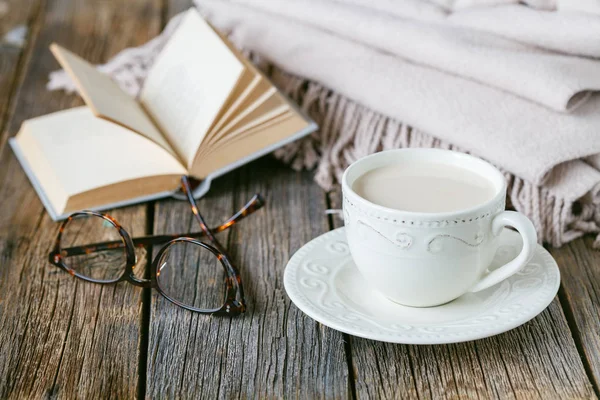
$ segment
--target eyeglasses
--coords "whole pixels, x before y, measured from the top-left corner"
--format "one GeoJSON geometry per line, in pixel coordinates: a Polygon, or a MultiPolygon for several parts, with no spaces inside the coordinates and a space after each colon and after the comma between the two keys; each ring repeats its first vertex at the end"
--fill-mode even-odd
{"type": "Polygon", "coordinates": [[[75,212],[61,225],[54,248],[49,255],[49,262],[77,278],[93,283],[108,284],[126,281],[136,286],[157,289],[160,294],[173,303],[188,310],[208,314],[233,316],[244,312],[246,307],[241,276],[213,234],[227,229],[263,206],[264,201],[258,193],[239,211],[219,226],[210,230],[199,212],[193,195],[188,177],[183,176],[181,182],[181,187],[190,204],[192,212],[202,231],[187,234],[146,236],[132,239],[125,229],[111,216],[92,211],[75,212]],[[152,261],[149,280],[142,278],[133,273],[137,263],[135,248],[164,244],[152,261]],[[217,307],[207,307],[207,302],[216,303],[217,307]],[[207,239],[208,243],[201,242],[200,238],[207,239]],[[223,290],[220,296],[214,293],[223,290]]]}

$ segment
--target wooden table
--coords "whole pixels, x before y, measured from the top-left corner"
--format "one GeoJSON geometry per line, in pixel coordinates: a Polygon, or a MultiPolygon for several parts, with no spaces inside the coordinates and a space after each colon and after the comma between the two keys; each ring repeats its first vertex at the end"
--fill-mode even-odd
{"type": "MultiPolygon", "coordinates": [[[[58,226],[48,217],[6,141],[17,132],[23,119],[82,104],[76,95],[45,91],[48,73],[59,68],[47,48],[53,40],[95,62],[102,62],[126,46],[141,44],[157,34],[170,16],[189,6],[189,0],[0,0],[0,37],[21,27],[28,30],[24,42],[4,40],[0,48],[0,398],[149,397],[214,397],[451,398],[593,398],[599,397],[600,367],[600,254],[590,250],[592,238],[588,236],[560,249],[551,249],[562,271],[561,291],[546,311],[524,326],[493,338],[460,344],[437,346],[412,346],[385,344],[346,335],[314,322],[290,303],[282,284],[283,269],[290,256],[307,241],[339,224],[325,216],[324,210],[339,203],[339,193],[326,194],[312,182],[311,173],[297,173],[267,157],[219,179],[200,206],[211,222],[222,222],[257,191],[267,198],[267,206],[226,233],[224,239],[235,262],[241,267],[250,309],[243,317],[233,319],[204,316],[178,309],[151,291],[124,284],[102,286],[81,282],[49,265],[46,258],[58,226]]],[[[168,200],[110,212],[135,235],[187,231],[194,223],[186,203],[168,200]]]]}

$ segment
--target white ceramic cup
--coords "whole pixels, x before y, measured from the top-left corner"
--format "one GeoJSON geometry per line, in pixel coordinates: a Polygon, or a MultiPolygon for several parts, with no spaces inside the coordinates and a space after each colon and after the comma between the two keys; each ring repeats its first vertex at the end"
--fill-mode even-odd
{"type": "Polygon", "coordinates": [[[520,270],[532,257],[536,248],[537,236],[531,220],[519,213],[505,210],[506,182],[501,172],[484,160],[465,154],[446,150],[418,148],[391,150],[373,154],[356,161],[346,169],[342,179],[344,218],[348,243],[353,260],[364,278],[375,288],[393,301],[407,306],[424,307],[440,305],[455,299],[468,292],[477,292],[497,284],[520,270]],[[495,188],[495,194],[492,199],[473,208],[453,212],[437,213],[419,213],[388,208],[373,203],[359,196],[352,188],[355,180],[367,172],[380,167],[399,164],[409,166],[415,162],[429,162],[454,166],[468,170],[489,180],[495,188]],[[491,272],[487,271],[499,246],[498,236],[505,226],[513,227],[521,234],[523,241],[522,251],[515,259],[491,272]]]}

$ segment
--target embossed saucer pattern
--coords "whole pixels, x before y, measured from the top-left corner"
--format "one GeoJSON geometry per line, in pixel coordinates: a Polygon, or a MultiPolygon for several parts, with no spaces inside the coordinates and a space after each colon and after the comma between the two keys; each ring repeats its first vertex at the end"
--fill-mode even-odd
{"type": "MultiPolygon", "coordinates": [[[[530,320],[540,313],[551,303],[559,288],[560,275],[556,262],[542,246],[538,246],[535,256],[521,271],[497,285],[477,293],[468,293],[449,303],[440,306],[427,308],[413,308],[400,305],[389,300],[369,286],[352,262],[343,227],[324,234],[309,242],[295,253],[285,269],[284,280],[285,289],[296,306],[313,319],[329,327],[352,335],[380,341],[409,344],[436,344],[453,343],[479,339],[502,333],[519,326],[530,320]]],[[[517,256],[521,246],[519,233],[506,229],[501,233],[501,243],[490,270],[517,256]]]]}

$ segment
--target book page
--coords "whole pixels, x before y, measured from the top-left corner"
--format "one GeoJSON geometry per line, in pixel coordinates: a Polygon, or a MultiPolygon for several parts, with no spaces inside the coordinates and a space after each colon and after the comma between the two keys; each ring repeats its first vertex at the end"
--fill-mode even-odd
{"type": "Polygon", "coordinates": [[[188,166],[192,163],[197,150],[223,107],[238,84],[245,68],[227,46],[195,9],[191,9],[185,14],[181,23],[168,42],[151,69],[139,99],[146,110],[161,128],[176,151],[188,166]]]}
{"type": "Polygon", "coordinates": [[[278,115],[268,120],[263,122],[256,126],[237,134],[229,140],[224,140],[202,147],[200,152],[196,156],[196,165],[201,164],[208,154],[219,154],[225,146],[239,140],[241,140],[265,129],[278,125],[287,120],[292,118],[295,114],[295,113],[289,110],[288,111],[278,115]]]}
{"type": "Polygon", "coordinates": [[[237,115],[224,127],[211,138],[210,144],[226,139],[233,131],[243,130],[246,125],[253,124],[257,120],[263,121],[270,118],[275,115],[282,113],[290,108],[289,104],[282,97],[274,87],[273,90],[267,93],[254,103],[237,115]]]}
{"type": "Polygon", "coordinates": [[[310,123],[299,114],[294,112],[291,112],[275,118],[276,122],[272,121],[268,121],[262,126],[256,127],[250,130],[251,134],[246,135],[230,142],[225,142],[216,149],[208,149],[202,152],[201,156],[191,172],[193,176],[201,179],[218,170],[228,165],[239,161],[267,148],[273,148],[277,143],[282,142],[306,128],[310,123]]]}
{"type": "Polygon", "coordinates": [[[229,97],[222,107],[218,114],[213,121],[211,127],[207,132],[204,138],[205,141],[209,139],[212,132],[216,130],[218,125],[220,125],[221,121],[225,119],[227,115],[235,111],[237,104],[241,102],[243,98],[247,97],[248,94],[252,92],[254,88],[260,79],[252,75],[249,70],[245,69],[233,91],[230,93],[229,97]]]}
{"type": "Polygon", "coordinates": [[[259,77],[254,77],[246,88],[239,85],[233,93],[232,100],[224,109],[213,124],[211,128],[207,133],[204,140],[206,142],[210,141],[212,137],[237,111],[248,98],[253,95],[255,91],[263,79],[259,77]]]}
{"type": "Polygon", "coordinates": [[[223,147],[236,141],[243,139],[272,126],[280,124],[296,115],[293,111],[288,110],[259,122],[255,125],[238,132],[231,136],[228,135],[225,139],[210,144],[209,146],[203,147],[197,158],[198,162],[201,162],[203,157],[204,157],[209,153],[217,153],[221,151],[223,147]]]}
{"type": "MultiPolygon", "coordinates": [[[[70,197],[97,188],[140,178],[168,175],[179,176],[187,174],[186,168],[166,150],[152,141],[117,124],[97,117],[85,106],[51,114],[26,121],[16,139],[23,154],[55,210],[61,213],[70,197]]],[[[124,200],[129,197],[125,190],[122,194],[124,200]]],[[[174,179],[175,185],[172,189],[176,189],[178,179],[174,179]]]]}
{"type": "Polygon", "coordinates": [[[53,43],[50,47],[52,52],[61,65],[74,81],[81,96],[96,116],[107,119],[130,129],[150,139],[173,154],[175,154],[168,142],[154,125],[137,101],[126,93],[108,76],[98,71],[95,67],[85,60],[71,52],[53,43]]]}
{"type": "Polygon", "coordinates": [[[228,124],[241,113],[258,102],[263,102],[266,94],[276,92],[277,90],[269,81],[259,76],[255,85],[248,87],[249,92],[245,93],[243,97],[240,97],[223,116],[213,127],[205,140],[207,142],[212,142],[214,137],[222,130],[222,128],[228,124]]]}
{"type": "Polygon", "coordinates": [[[277,90],[273,86],[253,64],[230,42],[228,38],[209,24],[209,25],[227,46],[231,51],[245,67],[245,73],[252,77],[248,85],[243,87],[239,85],[234,94],[231,103],[226,106],[224,112],[221,113],[205,137],[205,141],[212,141],[212,137],[238,113],[238,110],[243,110],[252,104],[267,91],[273,91],[277,90]]]}
{"type": "Polygon", "coordinates": [[[239,127],[232,131],[227,133],[223,138],[215,142],[216,143],[211,143],[210,147],[217,147],[224,143],[226,143],[230,141],[237,140],[256,128],[268,123],[283,115],[294,114],[290,112],[289,105],[281,105],[281,106],[260,116],[259,118],[253,119],[249,122],[243,126],[239,127]]]}

